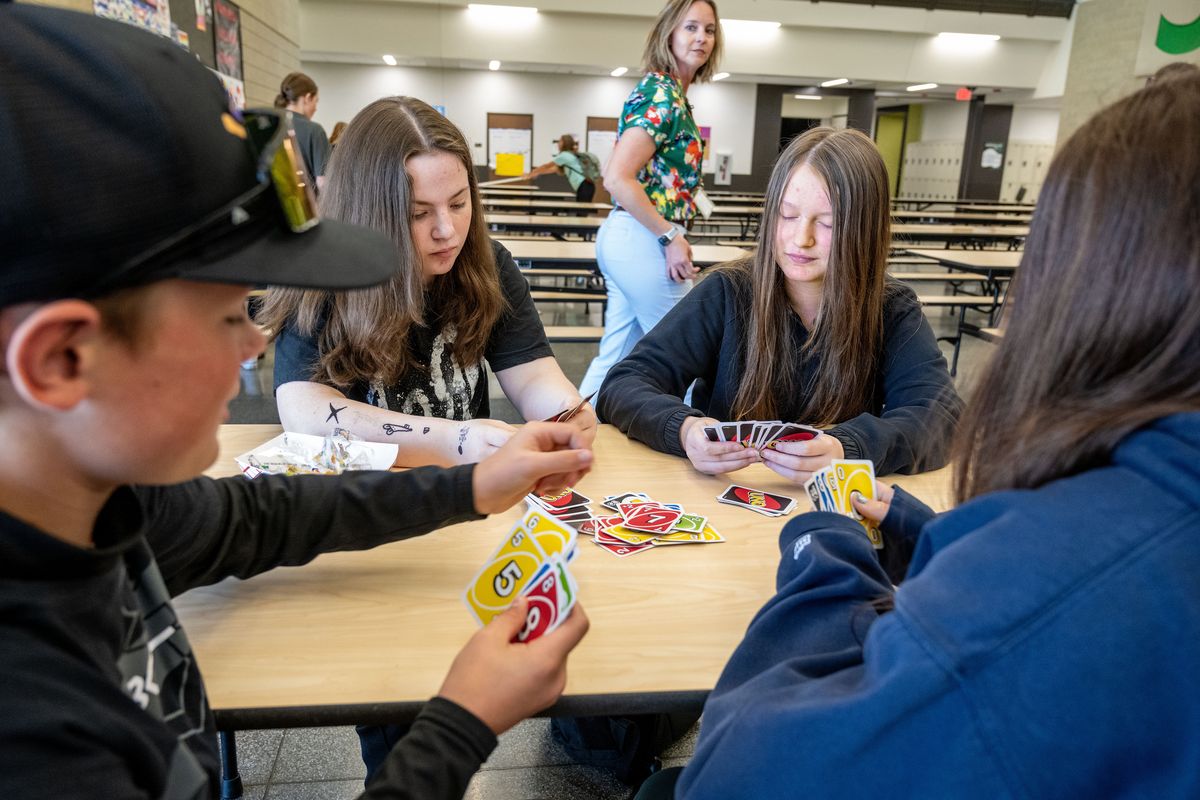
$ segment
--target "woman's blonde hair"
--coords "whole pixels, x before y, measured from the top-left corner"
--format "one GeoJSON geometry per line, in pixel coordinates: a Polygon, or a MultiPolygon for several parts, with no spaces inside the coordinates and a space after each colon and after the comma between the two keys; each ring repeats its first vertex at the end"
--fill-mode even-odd
{"type": "Polygon", "coordinates": [[[333,151],[320,201],[323,216],[387,233],[401,251],[394,278],[377,288],[337,292],[278,288],[270,289],[256,321],[277,332],[290,325],[304,337],[318,333],[319,360],[312,379],[344,389],[363,381],[397,382],[407,370],[428,368],[408,349],[411,328],[426,324],[426,301],[436,310],[443,329],[453,325],[457,335],[447,348],[461,365],[471,365],[482,359],[488,339],[505,306],[494,255],[484,219],[471,153],[461,132],[451,121],[427,104],[412,97],[390,97],[373,102],[353,118],[333,151]],[[469,184],[471,219],[465,243],[452,269],[424,286],[420,254],[411,236],[412,186],[405,166],[410,157],[444,152],[461,162],[469,184]],[[324,317],[324,328],[315,329],[324,317]]]}
{"type": "Polygon", "coordinates": [[[890,245],[890,205],[886,167],[874,143],[860,131],[814,128],[795,138],[779,156],[769,180],[755,254],[726,268],[743,274],[751,287],[743,377],[732,406],[733,419],[778,419],[780,397],[804,396],[804,407],[799,419],[810,424],[834,424],[870,410],[882,352],[887,259],[890,245]],[[809,166],[824,182],[831,204],[833,229],[820,311],[806,341],[792,341],[791,311],[783,273],[778,267],[775,240],[783,195],[791,177],[803,164],[809,166]],[[794,363],[807,352],[814,354],[820,366],[812,386],[794,386],[794,363]]]}
{"type": "Polygon", "coordinates": [[[707,61],[701,67],[693,78],[694,83],[701,83],[709,80],[717,73],[718,65],[723,53],[723,35],[718,10],[715,0],[668,0],[658,16],[653,27],[648,35],[643,56],[643,69],[647,72],[676,73],[677,67],[670,45],[673,33],[683,22],[693,4],[704,1],[712,9],[716,24],[713,49],[707,61]]]}

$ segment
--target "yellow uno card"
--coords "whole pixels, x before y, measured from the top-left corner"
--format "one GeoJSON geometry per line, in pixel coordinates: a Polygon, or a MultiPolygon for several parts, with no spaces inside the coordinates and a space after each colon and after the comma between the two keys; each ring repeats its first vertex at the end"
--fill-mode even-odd
{"type": "Polygon", "coordinates": [[[548,554],[557,553],[567,558],[576,545],[577,534],[575,529],[557,520],[549,514],[537,509],[530,509],[520,523],[535,539],[544,552],[548,554]]]}
{"type": "Polygon", "coordinates": [[[838,485],[836,496],[839,511],[857,520],[863,525],[872,544],[877,549],[884,547],[881,532],[871,523],[863,518],[854,508],[851,501],[852,493],[857,492],[870,501],[876,499],[874,468],[871,460],[834,460],[833,465],[833,473],[838,485]]]}
{"type": "Polygon", "coordinates": [[[715,543],[725,541],[722,535],[711,526],[706,524],[701,532],[679,531],[674,531],[668,534],[659,536],[655,542],[659,543],[715,543]]]}
{"type": "Polygon", "coordinates": [[[630,544],[636,545],[648,543],[660,538],[659,534],[637,531],[633,530],[622,525],[617,524],[609,527],[605,529],[605,533],[630,544]]]}
{"type": "Polygon", "coordinates": [[[547,554],[538,541],[526,528],[522,520],[509,531],[509,535],[501,545],[489,558],[464,591],[463,600],[477,620],[484,625],[507,608],[548,559],[547,554]]]}

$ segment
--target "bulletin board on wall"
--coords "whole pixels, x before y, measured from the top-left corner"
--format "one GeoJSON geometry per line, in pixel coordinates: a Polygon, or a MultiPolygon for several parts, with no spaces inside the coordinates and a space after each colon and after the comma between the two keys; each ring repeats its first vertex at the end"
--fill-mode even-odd
{"type": "Polygon", "coordinates": [[[532,150],[533,134],[533,114],[521,114],[493,113],[489,112],[487,116],[487,150],[488,180],[520,176],[534,167],[532,150]]]}
{"type": "MultiPolygon", "coordinates": [[[[607,165],[617,141],[618,119],[614,117],[598,117],[588,116],[586,122],[584,149],[597,157],[603,170],[607,165]]],[[[611,197],[603,185],[599,185],[593,198],[593,202],[606,203],[611,202],[611,197]]]]}
{"type": "Polygon", "coordinates": [[[206,66],[212,69],[216,69],[215,52],[215,38],[213,28],[212,0],[172,0],[169,7],[172,35],[176,42],[190,51],[206,66]]]}

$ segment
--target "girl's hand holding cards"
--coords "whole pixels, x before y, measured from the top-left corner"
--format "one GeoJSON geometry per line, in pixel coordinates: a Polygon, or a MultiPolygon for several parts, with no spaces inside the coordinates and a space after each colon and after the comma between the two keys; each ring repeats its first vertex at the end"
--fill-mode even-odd
{"type": "Polygon", "coordinates": [[[681,443],[688,458],[698,471],[708,474],[717,474],[735,471],[760,461],[759,451],[754,448],[748,447],[739,442],[711,442],[703,430],[707,426],[720,425],[716,419],[705,417],[689,417],[683,421],[680,432],[681,443]]]}
{"type": "Polygon", "coordinates": [[[881,524],[890,509],[890,504],[894,496],[894,489],[889,485],[875,481],[876,499],[872,500],[865,498],[856,492],[851,497],[851,502],[855,510],[865,518],[877,525],[881,524]]]}
{"type": "Polygon", "coordinates": [[[824,432],[814,438],[806,441],[780,442],[773,448],[763,449],[762,454],[763,463],[773,471],[792,482],[802,484],[808,480],[814,472],[830,464],[834,459],[844,459],[844,449],[840,441],[835,437],[824,432]]]}

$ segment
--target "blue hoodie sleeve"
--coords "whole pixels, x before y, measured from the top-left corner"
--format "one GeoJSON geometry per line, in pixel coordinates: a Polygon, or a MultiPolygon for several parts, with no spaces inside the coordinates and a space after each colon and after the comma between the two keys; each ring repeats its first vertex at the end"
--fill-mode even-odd
{"type": "Polygon", "coordinates": [[[850,519],[829,513],[810,513],[793,520],[783,529],[777,594],[756,616],[706,704],[697,750],[676,785],[676,798],[722,798],[814,797],[829,798],[965,796],[1003,797],[1012,794],[994,764],[987,742],[979,735],[972,710],[953,678],[896,611],[879,618],[870,601],[892,596],[892,588],[861,528],[850,519]]]}

